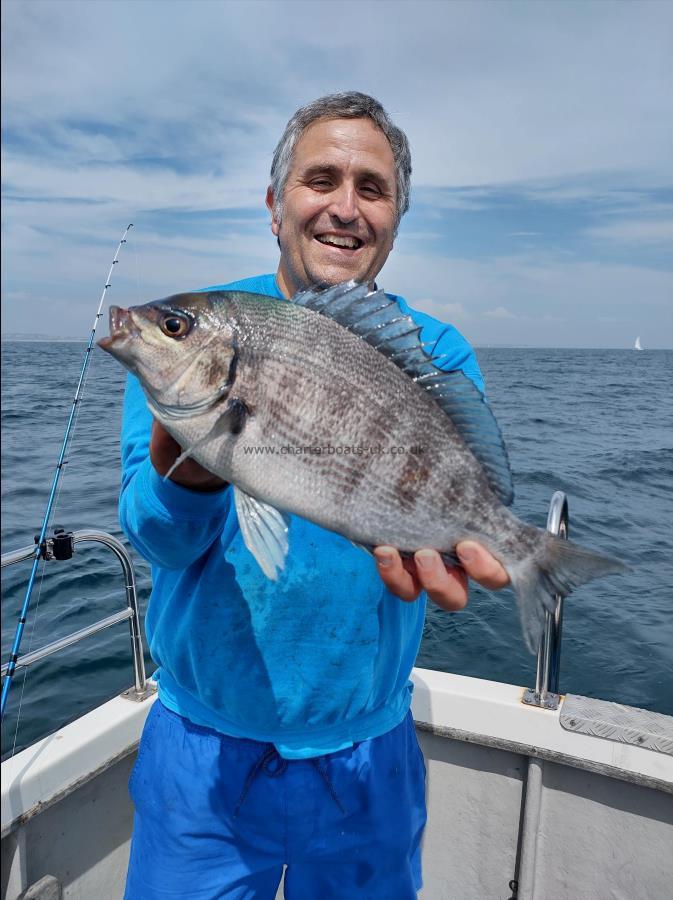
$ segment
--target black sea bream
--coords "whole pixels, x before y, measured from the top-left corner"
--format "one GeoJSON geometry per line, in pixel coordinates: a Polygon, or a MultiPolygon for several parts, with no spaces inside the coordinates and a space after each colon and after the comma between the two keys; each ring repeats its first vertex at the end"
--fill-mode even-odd
{"type": "Polygon", "coordinates": [[[128,310],[110,308],[110,337],[98,342],[140,379],[153,414],[184,449],[184,453],[234,486],[236,507],[245,543],[270,579],[282,571],[287,550],[287,513],[299,515],[364,547],[391,545],[406,553],[433,547],[450,560],[457,542],[467,538],[481,542],[504,566],[516,591],[526,643],[534,650],[541,632],[545,608],[553,609],[553,592],[565,594],[590,579],[623,570],[622,564],[557,538],[516,518],[507,508],[513,498],[511,473],[499,429],[485,398],[461,371],[446,372],[426,353],[413,320],[382,292],[351,282],[325,290],[304,292],[288,301],[240,292],[184,293],[128,310]]]}

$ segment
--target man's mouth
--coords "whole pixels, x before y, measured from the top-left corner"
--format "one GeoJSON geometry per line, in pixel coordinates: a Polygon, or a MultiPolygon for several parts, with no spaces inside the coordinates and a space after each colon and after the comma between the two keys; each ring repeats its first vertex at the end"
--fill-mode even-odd
{"type": "Polygon", "coordinates": [[[363,241],[356,237],[349,235],[323,234],[314,235],[319,242],[325,245],[352,250],[356,250],[363,246],[363,241]]]}

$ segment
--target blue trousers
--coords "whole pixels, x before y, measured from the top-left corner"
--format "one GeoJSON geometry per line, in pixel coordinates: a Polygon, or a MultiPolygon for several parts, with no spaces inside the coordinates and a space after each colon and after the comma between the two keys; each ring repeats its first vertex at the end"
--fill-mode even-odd
{"type": "Polygon", "coordinates": [[[136,811],[125,898],[129,900],[155,900],[178,897],[199,900],[273,900],[285,868],[285,900],[414,900],[421,885],[420,842],[426,819],[424,763],[410,712],[402,723],[384,735],[322,757],[300,760],[284,760],[271,744],[229,737],[191,723],[156,701],[148,717],[129,787],[136,811]]]}

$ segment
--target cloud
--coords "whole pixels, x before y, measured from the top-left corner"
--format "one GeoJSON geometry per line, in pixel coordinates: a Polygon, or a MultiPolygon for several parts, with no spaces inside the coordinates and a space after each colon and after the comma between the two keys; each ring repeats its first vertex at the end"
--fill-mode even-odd
{"type": "Polygon", "coordinates": [[[452,302],[445,300],[438,300],[430,298],[421,298],[414,302],[415,308],[427,313],[442,321],[449,322],[462,322],[470,316],[462,303],[452,302]]]}
{"type": "Polygon", "coordinates": [[[497,307],[486,311],[481,314],[486,318],[501,319],[513,319],[517,317],[514,314],[503,306],[499,306],[497,307]]]}
{"type": "Polygon", "coordinates": [[[386,3],[341,3],[345,15],[335,19],[329,5],[285,2],[165,3],[158,17],[156,2],[9,2],[5,28],[5,103],[10,126],[41,131],[40,123],[57,121],[65,145],[111,159],[130,141],[146,155],[161,155],[178,143],[182,159],[235,161],[253,137],[271,145],[295,105],[328,90],[359,86],[380,96],[410,134],[415,157],[416,185],[473,185],[639,168],[669,173],[671,98],[667,89],[672,69],[666,33],[673,23],[673,8],[666,4],[587,3],[583,4],[395,3],[395,16],[386,15],[386,3]],[[91,124],[114,131],[106,136],[89,132],[91,124]],[[402,67],[390,63],[399,57],[410,64],[402,67]],[[99,61],[115,59],[114,71],[99,61]],[[357,12],[358,29],[348,11],[357,12]]]}
{"type": "MultiPolygon", "coordinates": [[[[3,8],[3,327],[29,331],[39,317],[56,333],[76,333],[105,274],[119,234],[130,220],[137,226],[115,278],[115,290],[155,296],[275,268],[278,250],[269,232],[263,202],[272,151],[289,115],[302,103],[329,91],[358,88],[378,96],[409,136],[413,153],[413,208],[380,281],[440,317],[453,319],[484,341],[519,325],[529,342],[552,340],[541,321],[541,305],[570,324],[560,339],[571,340],[571,327],[588,340],[585,318],[603,316],[614,302],[650,304],[655,321],[671,267],[663,261],[668,218],[658,192],[671,185],[672,58],[667,37],[673,24],[673,4],[593,2],[570,4],[452,2],[387,3],[343,0],[336,18],[330,5],[307,2],[164,2],[125,0],[6,2],[3,8]],[[502,306],[517,320],[484,315],[502,306]]],[[[624,311],[626,332],[635,313],[624,311]]],[[[604,340],[623,340],[617,330],[604,340]]]]}
{"type": "Polygon", "coordinates": [[[570,254],[533,252],[505,255],[483,259],[468,259],[419,253],[415,245],[408,247],[401,240],[396,252],[392,254],[378,280],[379,284],[402,294],[414,306],[421,288],[424,296],[432,296],[436,311],[446,304],[458,303],[465,314],[458,324],[472,344],[529,344],[541,346],[631,346],[635,333],[647,334],[648,346],[670,346],[672,338],[670,324],[671,300],[673,296],[673,272],[642,265],[575,259],[570,254]]]}
{"type": "Polygon", "coordinates": [[[633,243],[653,245],[663,244],[669,248],[673,247],[673,219],[667,220],[625,220],[596,226],[586,229],[586,235],[597,240],[612,241],[619,243],[633,243]]]}

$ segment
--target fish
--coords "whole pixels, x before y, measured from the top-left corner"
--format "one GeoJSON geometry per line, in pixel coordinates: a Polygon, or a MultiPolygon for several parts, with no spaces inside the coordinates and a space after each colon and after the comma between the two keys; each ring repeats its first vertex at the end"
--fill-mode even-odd
{"type": "Polygon", "coordinates": [[[388,544],[407,556],[422,548],[435,548],[447,563],[456,563],[455,545],[464,540],[479,541],[505,568],[517,598],[525,644],[535,653],[544,627],[545,611],[554,611],[557,595],[566,596],[586,581],[627,570],[622,562],[584,548],[522,521],[510,509],[514,495],[512,474],[502,434],[487,399],[463,372],[442,369],[442,359],[421,341],[420,328],[391,296],[374,286],[351,281],[330,287],[304,290],[288,300],[237,291],[183,293],[128,309],[110,308],[110,335],[97,343],[139,378],[152,414],[184,449],[173,469],[189,456],[231,485],[243,540],[268,578],[279,578],[288,552],[289,515],[299,516],[345,537],[365,550],[388,544]]]}

